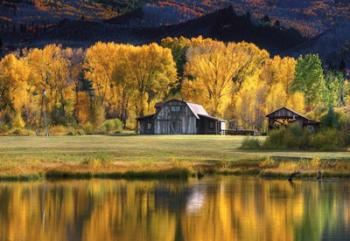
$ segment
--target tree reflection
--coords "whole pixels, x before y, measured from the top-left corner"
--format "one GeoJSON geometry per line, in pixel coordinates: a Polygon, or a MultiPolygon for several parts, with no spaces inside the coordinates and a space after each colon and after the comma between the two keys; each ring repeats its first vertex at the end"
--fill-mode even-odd
{"type": "Polygon", "coordinates": [[[165,181],[75,181],[32,183],[0,183],[0,240],[19,241],[56,241],[91,241],[100,240],[109,241],[113,240],[128,241],[244,241],[248,240],[271,241],[290,241],[295,240],[322,241],[325,233],[333,233],[341,229],[345,231],[334,240],[346,240],[349,234],[347,228],[350,223],[349,192],[350,182],[333,182],[323,183],[298,181],[291,184],[286,181],[268,181],[255,178],[233,177],[223,177],[198,180],[163,182],[165,181]]]}

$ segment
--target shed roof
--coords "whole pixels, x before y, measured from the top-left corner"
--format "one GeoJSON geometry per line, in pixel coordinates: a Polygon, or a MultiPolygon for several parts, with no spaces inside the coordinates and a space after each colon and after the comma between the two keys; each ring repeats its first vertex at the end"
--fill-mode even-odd
{"type": "Polygon", "coordinates": [[[136,118],[137,120],[141,120],[153,118],[155,115],[156,114],[151,114],[153,115],[148,115],[136,118]]]}
{"type": "MultiPolygon", "coordinates": [[[[274,117],[274,115],[282,110],[285,110],[293,114],[294,115],[299,117],[307,121],[311,124],[316,124],[320,122],[315,121],[310,119],[304,115],[287,107],[282,107],[274,111],[267,115],[265,116],[269,118],[274,117]]],[[[277,117],[279,117],[278,115],[277,117]]]]}
{"type": "Polygon", "coordinates": [[[293,114],[303,118],[307,120],[308,120],[310,119],[305,116],[299,113],[298,112],[291,109],[287,107],[282,107],[274,111],[267,115],[265,116],[267,117],[271,117],[277,113],[278,112],[282,110],[285,110],[290,112],[293,113],[293,114]]]}
{"type": "Polygon", "coordinates": [[[208,115],[200,115],[198,116],[202,117],[214,120],[221,122],[225,122],[225,120],[220,118],[215,117],[208,115]]]}

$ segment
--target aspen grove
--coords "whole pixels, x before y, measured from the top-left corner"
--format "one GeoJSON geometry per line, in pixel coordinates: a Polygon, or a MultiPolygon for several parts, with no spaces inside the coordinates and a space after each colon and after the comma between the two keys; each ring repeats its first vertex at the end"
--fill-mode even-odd
{"type": "Polygon", "coordinates": [[[317,55],[301,56],[297,59],[290,57],[271,56],[268,52],[251,43],[227,43],[200,37],[191,39],[181,38],[164,38],[160,44],[152,43],[147,45],[137,46],[127,44],[107,43],[99,42],[86,49],[63,48],[59,45],[48,45],[41,49],[24,49],[4,56],[0,62],[0,129],[24,128],[33,130],[51,126],[89,127],[97,130],[109,119],[119,119],[124,128],[136,128],[135,118],[154,112],[154,104],[174,97],[201,104],[213,115],[217,115],[228,120],[234,120],[236,126],[261,130],[265,128],[265,115],[276,108],[287,106],[301,112],[308,112],[317,116],[322,108],[347,106],[348,100],[348,84],[343,73],[326,69],[317,55]]]}

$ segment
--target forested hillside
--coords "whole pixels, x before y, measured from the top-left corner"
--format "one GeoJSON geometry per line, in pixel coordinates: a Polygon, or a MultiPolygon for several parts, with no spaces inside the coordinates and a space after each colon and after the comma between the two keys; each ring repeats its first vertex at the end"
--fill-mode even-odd
{"type": "Polygon", "coordinates": [[[267,15],[273,20],[278,20],[283,26],[296,28],[306,36],[314,36],[337,24],[341,24],[350,20],[350,3],[346,0],[300,0],[296,1],[292,0],[224,0],[173,0],[10,0],[5,0],[0,2],[0,12],[3,19],[8,20],[13,23],[22,23],[26,21],[43,22],[55,22],[66,18],[71,19],[78,19],[82,17],[92,20],[97,21],[123,15],[138,10],[142,10],[142,22],[138,19],[132,21],[132,25],[137,25],[141,27],[153,27],[163,25],[171,25],[176,24],[205,15],[216,10],[230,6],[233,6],[239,14],[244,14],[248,12],[253,16],[260,19],[267,15]]]}

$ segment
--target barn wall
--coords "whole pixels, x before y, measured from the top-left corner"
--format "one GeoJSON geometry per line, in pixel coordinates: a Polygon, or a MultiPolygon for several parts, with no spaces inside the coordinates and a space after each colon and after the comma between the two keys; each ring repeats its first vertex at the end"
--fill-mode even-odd
{"type": "Polygon", "coordinates": [[[154,133],[157,134],[196,134],[197,132],[196,122],[196,118],[192,112],[187,105],[187,104],[180,101],[170,101],[165,104],[159,112],[155,120],[154,127],[154,133]]]}
{"type": "Polygon", "coordinates": [[[201,117],[200,120],[197,120],[197,125],[199,128],[199,134],[220,134],[221,132],[224,128],[222,128],[222,125],[220,121],[214,119],[203,117],[201,117]]]}
{"type": "Polygon", "coordinates": [[[154,122],[153,118],[147,118],[139,120],[139,134],[154,134],[154,122]]]}

